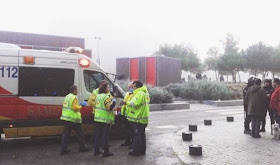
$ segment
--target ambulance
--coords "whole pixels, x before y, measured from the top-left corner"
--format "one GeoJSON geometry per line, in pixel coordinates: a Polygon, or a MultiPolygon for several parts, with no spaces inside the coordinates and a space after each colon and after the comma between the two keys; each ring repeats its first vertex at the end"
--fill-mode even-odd
{"type": "MultiPolygon", "coordinates": [[[[120,103],[123,98],[124,92],[104,70],[96,62],[84,55],[76,52],[62,52],[43,50],[22,49],[16,45],[0,43],[0,134],[4,134],[6,138],[26,137],[47,136],[54,136],[61,135],[63,130],[63,126],[60,119],[64,98],[69,92],[69,88],[72,84],[78,86],[78,102],[87,101],[93,90],[98,88],[100,81],[104,80],[108,81],[112,90],[112,94],[117,100],[116,110],[120,112],[120,103]]],[[[83,124],[84,133],[94,133],[92,108],[88,105],[81,109],[83,124]]]]}

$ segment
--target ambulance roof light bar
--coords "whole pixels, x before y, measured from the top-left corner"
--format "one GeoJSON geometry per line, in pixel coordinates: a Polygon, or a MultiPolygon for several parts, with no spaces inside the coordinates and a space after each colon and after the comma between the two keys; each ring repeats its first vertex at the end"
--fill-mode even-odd
{"type": "Polygon", "coordinates": [[[83,49],[79,47],[69,47],[67,48],[63,51],[70,53],[76,53],[81,54],[83,51],[83,49]]]}

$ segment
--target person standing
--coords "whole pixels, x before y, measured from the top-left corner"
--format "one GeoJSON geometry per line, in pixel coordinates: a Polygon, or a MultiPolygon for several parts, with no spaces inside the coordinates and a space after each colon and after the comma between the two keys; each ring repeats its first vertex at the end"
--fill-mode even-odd
{"type": "Polygon", "coordinates": [[[80,110],[83,108],[81,107],[86,105],[86,102],[83,102],[78,105],[78,101],[76,96],[78,92],[77,86],[74,85],[70,87],[70,93],[65,97],[63,105],[62,114],[60,118],[60,120],[62,120],[64,124],[64,129],[62,137],[62,144],[61,153],[62,155],[67,154],[70,152],[67,148],[68,146],[68,142],[71,132],[72,128],[77,134],[80,147],[79,151],[82,152],[86,152],[90,150],[87,146],[86,148],[84,135],[81,126],[82,120],[80,110]]]}
{"type": "MultiPolygon", "coordinates": [[[[265,79],[264,84],[263,90],[264,89],[266,90],[267,98],[268,96],[268,101],[270,101],[271,96],[274,90],[272,86],[272,80],[270,79],[265,79]]],[[[271,130],[271,134],[272,132],[272,126],[275,122],[275,114],[273,110],[269,108],[269,104],[266,105],[268,105],[267,108],[266,108],[269,113],[270,118],[271,130]]],[[[266,115],[267,113],[266,111],[264,119],[260,122],[263,124],[261,124],[262,126],[260,130],[260,132],[265,132],[266,119],[266,115]]]]}
{"type": "MultiPolygon", "coordinates": [[[[123,105],[121,109],[121,115],[125,117],[123,122],[125,131],[123,132],[127,132],[127,135],[125,140],[124,143],[121,144],[121,146],[130,146],[132,141],[131,136],[132,133],[131,128],[131,123],[128,121],[127,116],[128,112],[129,114],[129,110],[132,108],[129,106],[123,105]]],[[[127,91],[124,98],[124,102],[127,102],[131,100],[134,95],[133,94],[133,89],[134,91],[133,84],[131,81],[128,85],[128,93],[127,91]]]]}
{"type": "Polygon", "coordinates": [[[99,93],[96,98],[95,103],[95,111],[94,118],[96,134],[94,146],[94,156],[97,156],[101,154],[100,149],[101,146],[103,150],[104,151],[102,155],[104,157],[112,156],[114,154],[110,152],[109,151],[109,144],[108,146],[110,128],[111,124],[114,124],[114,114],[113,110],[115,106],[116,102],[116,100],[111,96],[110,92],[110,88],[108,84],[109,83],[102,83],[99,88],[99,93]]]}
{"type": "Polygon", "coordinates": [[[248,114],[248,106],[245,98],[246,98],[247,91],[250,87],[254,85],[254,83],[255,77],[250,77],[248,80],[247,86],[243,89],[243,97],[244,113],[244,134],[251,134],[252,132],[250,128],[251,118],[248,114]]]}
{"type": "Polygon", "coordinates": [[[224,78],[222,74],[220,77],[220,82],[224,82],[224,78]]]}
{"type": "MultiPolygon", "coordinates": [[[[97,96],[99,93],[99,88],[98,88],[97,88],[93,90],[91,95],[88,100],[88,104],[92,107],[92,112],[94,115],[95,101],[95,100],[97,96]]],[[[102,80],[99,84],[99,87],[100,87],[102,83],[107,83],[108,84],[106,80],[102,80]]]]}
{"type": "Polygon", "coordinates": [[[149,119],[149,105],[150,99],[148,91],[146,87],[138,80],[133,82],[133,86],[134,90],[133,93],[134,95],[130,101],[124,102],[124,104],[131,107],[131,108],[128,114],[128,119],[131,123],[133,132],[132,133],[132,149],[129,153],[129,155],[135,156],[144,155],[146,154],[146,142],[145,129],[147,126],[149,119]]]}
{"type": "Polygon", "coordinates": [[[266,91],[262,88],[261,87],[261,81],[260,79],[256,79],[254,82],[254,85],[250,87],[247,91],[246,100],[246,102],[248,106],[248,115],[250,115],[252,120],[252,132],[251,136],[254,138],[258,138],[262,137],[259,135],[260,124],[260,122],[264,117],[265,115],[268,102],[268,97],[267,99],[266,91]]]}
{"type": "Polygon", "coordinates": [[[272,94],[270,102],[270,109],[272,109],[273,110],[275,115],[276,123],[280,124],[279,114],[280,110],[280,80],[278,78],[274,78],[273,82],[274,92],[272,94]]]}

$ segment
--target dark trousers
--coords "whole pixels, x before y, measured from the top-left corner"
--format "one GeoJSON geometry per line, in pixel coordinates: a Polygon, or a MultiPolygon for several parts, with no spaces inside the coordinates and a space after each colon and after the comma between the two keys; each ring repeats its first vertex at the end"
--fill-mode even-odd
{"type": "Polygon", "coordinates": [[[101,123],[97,122],[95,122],[96,137],[95,138],[94,148],[95,152],[100,152],[100,147],[102,147],[102,148],[105,153],[108,152],[109,152],[109,147],[108,143],[109,139],[110,125],[110,124],[101,123]]]}
{"type": "MultiPolygon", "coordinates": [[[[275,111],[270,109],[266,110],[269,112],[270,120],[271,125],[275,124],[275,111]]],[[[262,121],[261,120],[262,126],[263,130],[264,129],[266,124],[266,115],[262,121]]],[[[267,115],[267,112],[266,113],[267,115]]]]}
{"type": "Polygon", "coordinates": [[[252,136],[255,136],[253,137],[259,136],[260,123],[262,119],[261,117],[255,116],[251,116],[252,120],[252,136]]]}
{"type": "Polygon", "coordinates": [[[85,148],[85,139],[81,126],[83,124],[70,122],[67,121],[62,122],[64,123],[64,131],[62,137],[62,150],[66,150],[68,145],[68,143],[72,129],[77,133],[77,138],[80,146],[80,150],[81,149],[85,148]]]}
{"type": "Polygon", "coordinates": [[[249,126],[251,121],[251,116],[247,114],[246,110],[245,112],[245,117],[244,126],[245,130],[249,130],[249,126]]]}
{"type": "Polygon", "coordinates": [[[125,140],[125,142],[123,143],[127,144],[131,144],[132,142],[132,136],[131,138],[132,131],[131,126],[131,122],[130,122],[126,119],[124,120],[126,120],[124,124],[125,124],[125,125],[124,129],[128,130],[127,133],[125,140]]]}
{"type": "Polygon", "coordinates": [[[145,129],[147,126],[147,124],[133,123],[132,124],[132,130],[133,128],[132,137],[132,151],[138,153],[145,152],[146,150],[146,142],[145,129]]]}

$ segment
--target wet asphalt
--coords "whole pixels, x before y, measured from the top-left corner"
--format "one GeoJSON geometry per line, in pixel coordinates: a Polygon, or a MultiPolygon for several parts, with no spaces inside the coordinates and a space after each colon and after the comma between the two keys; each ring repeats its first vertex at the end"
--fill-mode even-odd
{"type": "MultiPolygon", "coordinates": [[[[149,165],[153,164],[157,165],[167,165],[186,164],[185,158],[181,157],[188,154],[188,152],[177,148],[181,148],[180,143],[175,142],[181,132],[180,131],[188,128],[188,124],[197,124],[198,126],[203,125],[203,121],[206,119],[210,119],[214,121],[224,121],[226,116],[242,116],[242,106],[222,107],[216,107],[208,105],[196,104],[191,104],[190,109],[151,112],[149,124],[146,131],[147,143],[147,148],[146,155],[136,157],[128,156],[128,147],[121,147],[122,140],[110,140],[111,150],[114,154],[114,156],[106,158],[99,156],[93,156],[93,150],[85,153],[80,153],[78,150],[78,143],[73,139],[68,147],[71,151],[70,154],[61,156],[60,153],[60,145],[61,141],[59,137],[32,138],[10,139],[2,139],[0,146],[0,165],[15,165],[19,164],[34,165],[40,164],[41,165],[63,164],[68,165],[82,165],[93,164],[97,165],[101,164],[120,165],[124,164],[145,165],[149,165]]],[[[88,137],[87,143],[90,148],[93,148],[93,142],[91,137],[88,137]]]]}

